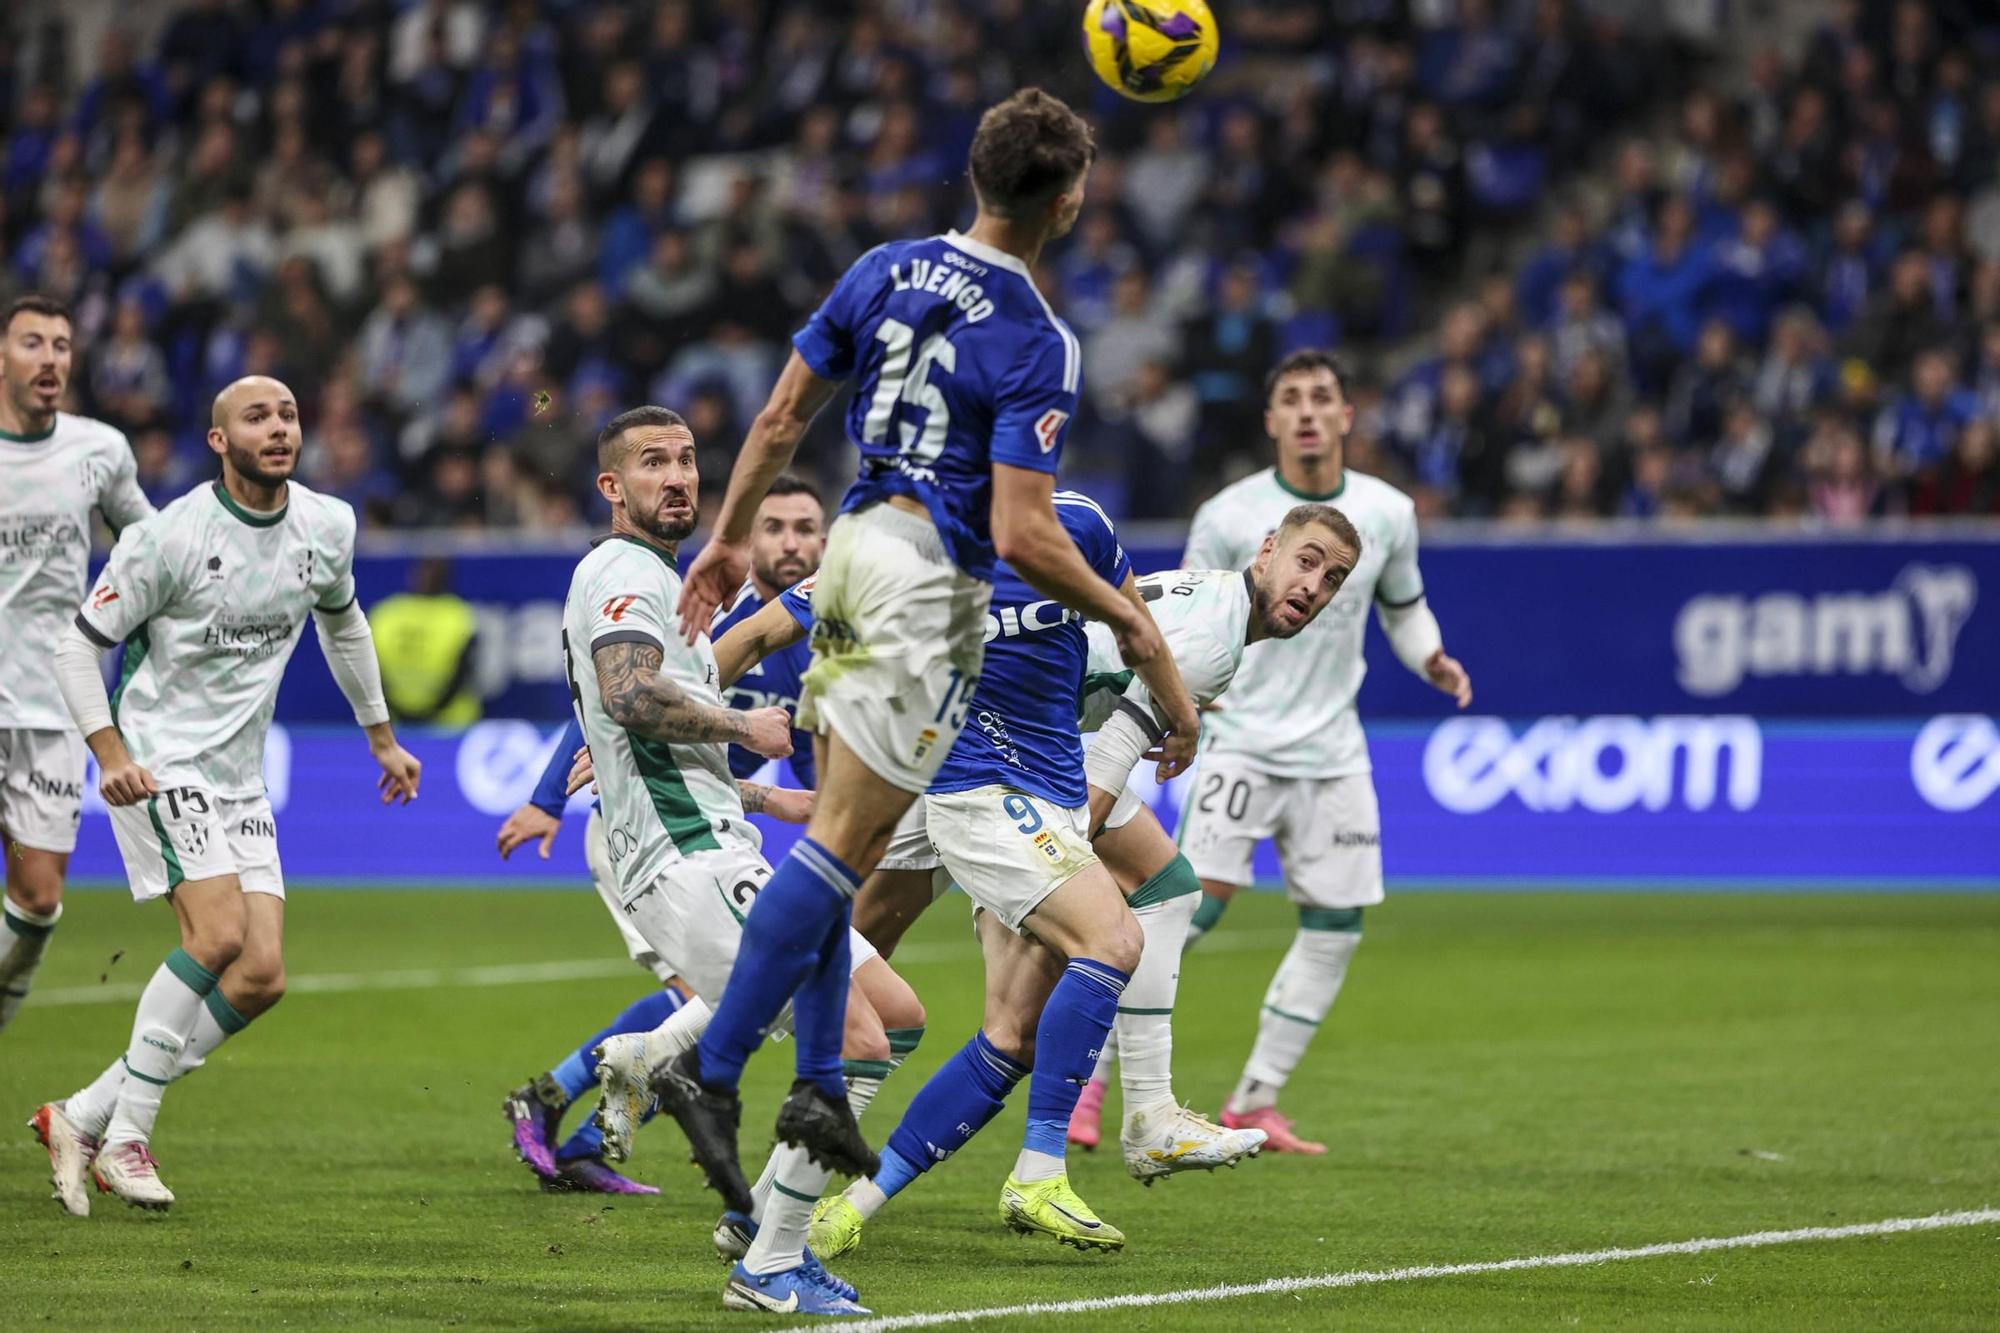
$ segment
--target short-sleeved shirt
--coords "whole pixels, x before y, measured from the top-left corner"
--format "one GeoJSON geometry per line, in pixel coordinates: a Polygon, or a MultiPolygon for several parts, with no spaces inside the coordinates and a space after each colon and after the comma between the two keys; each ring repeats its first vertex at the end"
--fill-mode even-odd
{"type": "MultiPolygon", "coordinates": [[[[811,663],[811,646],[802,640],[751,664],[723,694],[728,707],[742,711],[774,706],[783,708],[795,718],[800,698],[800,679],[811,663]]],[[[711,641],[720,639],[728,630],[759,612],[765,606],[753,583],[746,581],[734,601],[719,610],[710,630],[711,641]]],[[[792,733],[793,752],[788,761],[795,780],[803,789],[816,787],[812,734],[795,728],[792,733]]],[[[769,761],[740,745],[728,746],[730,768],[737,778],[749,778],[769,761]]]]}
{"type": "MultiPolygon", "coordinates": [[[[1188,692],[1197,705],[1207,705],[1230,690],[1243,657],[1254,600],[1248,570],[1187,570],[1155,572],[1138,579],[1138,590],[1152,612],[1188,692]]],[[[1083,732],[1096,732],[1115,710],[1129,711],[1158,736],[1161,724],[1144,681],[1123,663],[1111,630],[1094,622],[1089,628],[1088,673],[1076,722],[1083,732]]]]}
{"type": "Polygon", "coordinates": [[[1249,766],[1277,776],[1321,778],[1368,772],[1371,766],[1355,702],[1366,671],[1364,648],[1370,606],[1407,607],[1424,597],[1417,561],[1417,527],[1412,499],[1384,481],[1349,469],[1333,495],[1308,497],[1289,488],[1271,468],[1226,487],[1196,511],[1184,564],[1247,567],[1290,509],[1306,502],[1331,504],[1352,522],[1364,541],[1359,562],[1334,600],[1293,639],[1264,641],[1247,649],[1225,708],[1204,718],[1202,749],[1230,754],[1249,766]]]}
{"type": "Polygon", "coordinates": [[[48,433],[31,438],[0,432],[0,729],[74,730],[47,657],[87,591],[92,509],[100,511],[115,534],[155,513],[138,485],[135,460],[125,436],[107,423],[58,412],[48,433]]]}
{"type": "MultiPolygon", "coordinates": [[[[970,699],[966,724],[930,786],[932,792],[964,791],[991,785],[1015,786],[1070,809],[1088,804],[1077,718],[1090,648],[1083,618],[1031,588],[1004,561],[996,564],[981,675],[970,699]]],[[[1110,520],[1092,500],[1077,492],[1058,491],[1054,496],[1056,516],[1098,576],[1120,586],[1132,569],[1110,520]]],[[[782,594],[781,602],[803,628],[812,628],[811,578],[782,594]]]]}
{"type": "Polygon", "coordinates": [[[677,612],[682,579],[667,552],[630,536],[618,535],[601,540],[575,569],[563,612],[563,650],[573,698],[597,778],[607,841],[620,890],[629,900],[689,855],[733,845],[758,846],[758,838],[746,821],[724,743],[667,742],[626,730],[605,708],[594,663],[596,650],[619,643],[648,644],[663,655],[656,673],[696,702],[722,708],[716,661],[706,632],[687,645],[677,612]]]}
{"type": "Polygon", "coordinates": [[[998,463],[1054,474],[1081,387],[1081,356],[1077,338],[1041,298],[1022,260],[956,233],[878,246],[854,263],[792,342],[816,376],[856,382],[844,427],[861,454],[858,478],[841,502],[843,514],[900,494],[924,503],[953,561],[970,576],[990,581],[995,560],[990,533],[992,465],[998,463]]]}
{"type": "Polygon", "coordinates": [[[290,481],[284,508],[267,514],[243,508],[217,482],[189,493],[124,531],[75,621],[101,647],[126,644],[120,680],[112,696],[113,718],[133,758],[163,786],[193,786],[229,800],[262,796],[264,745],[284,670],[313,610],[342,611],[356,600],[352,569],[356,520],[349,505],[290,481]]]}

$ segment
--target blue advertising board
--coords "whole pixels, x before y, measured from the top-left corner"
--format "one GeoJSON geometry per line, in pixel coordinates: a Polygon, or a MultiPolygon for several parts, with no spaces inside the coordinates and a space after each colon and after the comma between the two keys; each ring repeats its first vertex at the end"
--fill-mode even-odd
{"type": "MultiPolygon", "coordinates": [[[[1709,529],[1623,538],[1427,534],[1421,558],[1427,593],[1452,650],[1473,674],[1479,708],[1499,715],[1744,713],[1762,717],[1917,717],[2000,709],[2000,534],[1961,528],[1915,529],[1883,538],[1720,539],[1709,529]]],[[[490,715],[555,720],[568,706],[558,647],[561,605],[576,552],[460,554],[453,563],[457,591],[478,607],[481,629],[477,678],[490,715]]],[[[1370,634],[1370,672],[1360,699],[1364,718],[1435,719],[1444,701],[1396,663],[1378,629],[1370,634]]],[[[339,721],[349,715],[317,653],[306,651],[288,673],[278,717],[292,722],[339,721]]],[[[409,553],[364,554],[355,570],[364,606],[399,590],[409,579],[409,553]]],[[[1181,555],[1171,532],[1134,531],[1127,545],[1140,571],[1171,567],[1181,555]]]]}
{"type": "MultiPolygon", "coordinates": [[[[1823,885],[2000,888],[2000,724],[1983,713],[1828,723],[1714,714],[1566,714],[1514,720],[1487,715],[1377,725],[1370,734],[1390,890],[1428,885],[1714,886],[1823,885]]],[[[526,796],[558,738],[557,727],[489,720],[458,736],[413,734],[405,740],[426,764],[422,798],[409,808],[385,809],[376,802],[373,762],[355,728],[274,728],[266,769],[286,872],[293,881],[416,887],[447,882],[529,886],[581,882],[583,795],[572,801],[570,825],[547,863],[528,849],[503,865],[493,848],[498,825],[526,796]]],[[[93,775],[73,873],[79,881],[123,881],[93,775]]],[[[1171,831],[1187,777],[1161,791],[1143,771],[1136,780],[1171,831]]],[[[767,856],[781,857],[797,831],[765,823],[767,856]]],[[[1256,862],[1260,879],[1275,881],[1278,870],[1267,845],[1256,862]]]]}

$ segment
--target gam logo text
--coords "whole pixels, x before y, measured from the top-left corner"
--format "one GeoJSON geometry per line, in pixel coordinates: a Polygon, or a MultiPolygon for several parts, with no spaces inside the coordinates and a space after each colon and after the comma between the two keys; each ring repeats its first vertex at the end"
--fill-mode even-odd
{"type": "Polygon", "coordinates": [[[1714,697],[1730,694],[1748,677],[1895,675],[1912,693],[1933,693],[1950,677],[1958,635],[1977,602],[1978,586],[1972,571],[1964,567],[1911,564],[1900,570],[1889,589],[1881,592],[1767,593],[1753,597],[1712,593],[1691,598],[1680,610],[1674,630],[1678,683],[1693,696],[1714,697]]]}

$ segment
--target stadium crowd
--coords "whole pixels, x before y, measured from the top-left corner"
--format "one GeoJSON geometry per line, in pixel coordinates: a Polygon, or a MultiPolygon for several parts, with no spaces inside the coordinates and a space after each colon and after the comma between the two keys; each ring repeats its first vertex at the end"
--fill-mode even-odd
{"type": "MultiPolygon", "coordinates": [[[[1023,0],[888,0],[867,4],[409,0],[194,0],[144,45],[110,30],[80,87],[65,84],[60,42],[24,43],[0,21],[0,295],[39,289],[78,310],[77,407],[126,428],[156,501],[207,474],[205,407],[221,384],[255,370],[280,374],[302,394],[313,439],[308,482],[353,502],[372,526],[555,529],[596,518],[586,440],[617,410],[650,398],[686,412],[718,478],[783,359],[787,337],[848,262],[881,239],[942,229],[968,216],[960,163],[981,108],[1019,86],[1040,82],[1088,107],[1102,150],[1076,234],[1046,258],[1038,283],[1084,339],[1086,397],[1068,471],[1127,517],[1180,517],[1221,480],[1261,461],[1260,374],[1282,349],[1311,342],[1359,350],[1352,461],[1413,489],[1425,513],[1537,517],[2000,512],[2000,29],[1947,4],[1841,2],[1796,64],[1759,54],[1740,96],[1690,84],[1681,45],[1618,0],[1242,0],[1228,8],[1224,67],[1186,106],[1142,108],[1088,81],[1070,7],[1023,0]],[[1551,215],[1544,242],[1505,264],[1466,267],[1472,236],[1551,215]],[[1380,383],[1364,372],[1442,302],[1433,354],[1380,383]],[[1601,161],[1608,126],[1628,135],[1601,161]]],[[[816,427],[828,472],[845,465],[831,413],[816,427]]]]}

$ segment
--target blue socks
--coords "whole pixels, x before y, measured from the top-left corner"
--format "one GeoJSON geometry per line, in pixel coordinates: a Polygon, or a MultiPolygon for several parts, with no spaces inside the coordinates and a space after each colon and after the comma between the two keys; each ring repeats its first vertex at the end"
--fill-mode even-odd
{"type": "Polygon", "coordinates": [[[766,1036],[788,1000],[794,1000],[798,1071],[837,1099],[846,1097],[839,1056],[849,979],[847,931],[851,905],[861,877],[809,838],[801,838],[759,893],[745,921],[741,949],[714,1016],[697,1049],[701,1082],[715,1089],[735,1089],[748,1058],[766,1036]]]}
{"type": "Polygon", "coordinates": [[[1030,1088],[1024,1150],[1057,1158],[1064,1157],[1069,1119],[1115,1021],[1118,1001],[1129,979],[1129,974],[1094,959],[1072,958],[1050,995],[1037,1028],[1035,1063],[1030,1088]]]}
{"type": "Polygon", "coordinates": [[[982,1031],[956,1053],[919,1089],[881,1154],[881,1170],[873,1180],[884,1196],[893,1196],[931,1166],[948,1158],[1001,1111],[1006,1096],[1029,1071],[993,1046],[982,1031]]]}
{"type": "Polygon", "coordinates": [[[651,1031],[681,1007],[682,998],[672,991],[661,990],[650,993],[628,1006],[609,1025],[586,1040],[550,1072],[572,1103],[597,1085],[595,1063],[592,1053],[596,1046],[612,1036],[633,1032],[651,1031]]]}

